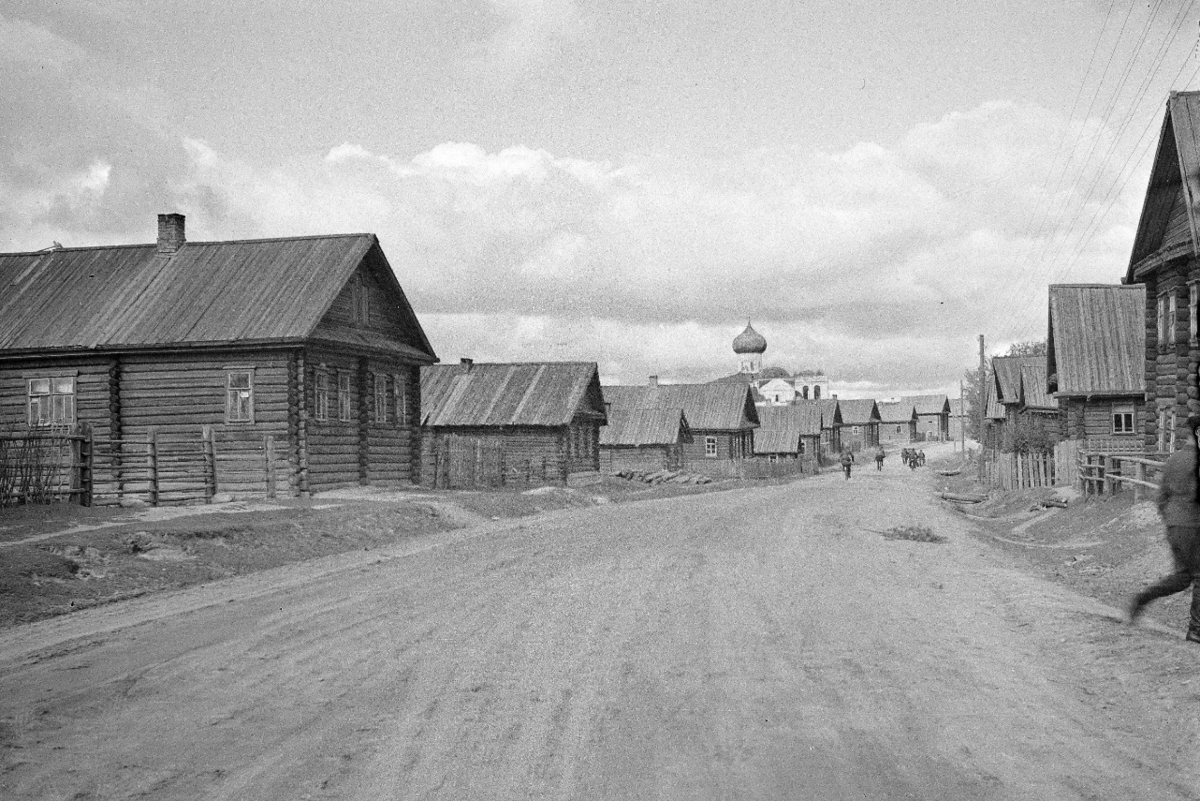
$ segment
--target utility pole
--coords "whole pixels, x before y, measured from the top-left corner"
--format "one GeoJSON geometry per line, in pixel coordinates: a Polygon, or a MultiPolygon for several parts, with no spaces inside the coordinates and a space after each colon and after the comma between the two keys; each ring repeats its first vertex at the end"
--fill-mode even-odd
{"type": "Polygon", "coordinates": [[[986,382],[985,341],[984,335],[980,333],[978,337],[979,343],[979,384],[978,432],[980,448],[978,463],[978,480],[982,483],[984,476],[984,458],[985,425],[987,401],[985,392],[986,382]]]}

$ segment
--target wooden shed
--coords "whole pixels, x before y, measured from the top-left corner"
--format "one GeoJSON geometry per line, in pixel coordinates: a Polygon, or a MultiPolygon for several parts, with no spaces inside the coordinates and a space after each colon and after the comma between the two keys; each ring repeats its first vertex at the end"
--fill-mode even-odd
{"type": "Polygon", "coordinates": [[[916,437],[917,441],[944,441],[950,438],[950,427],[951,405],[949,398],[944,394],[902,396],[901,402],[913,404],[917,416],[916,437]]]}
{"type": "Polygon", "coordinates": [[[772,461],[788,460],[817,461],[820,455],[820,442],[822,425],[821,410],[811,402],[802,405],[762,406],[757,408],[761,426],[754,433],[754,457],[772,461]]]}
{"type": "Polygon", "coordinates": [[[1145,390],[1145,285],[1058,284],[1050,286],[1047,366],[1049,391],[1064,415],[1063,434],[1070,439],[1087,441],[1098,447],[1107,448],[1126,443],[1141,451],[1144,444],[1143,427],[1146,415],[1145,390]]]}
{"type": "Polygon", "coordinates": [[[599,471],[599,430],[607,418],[596,362],[475,363],[465,358],[457,365],[430,365],[421,369],[421,388],[424,482],[435,486],[462,486],[470,484],[565,483],[569,474],[599,471]]]}
{"type": "Polygon", "coordinates": [[[879,444],[892,445],[908,445],[916,440],[918,419],[915,408],[912,403],[901,401],[876,403],[880,415],[878,440],[879,444]]]}
{"type": "Polygon", "coordinates": [[[612,411],[648,408],[682,409],[692,433],[692,441],[683,445],[684,458],[689,470],[705,470],[707,464],[712,463],[715,471],[717,463],[750,458],[753,454],[753,432],[759,425],[759,417],[748,385],[731,383],[685,384],[658,384],[656,380],[647,386],[604,386],[604,396],[612,411]]]}
{"type": "Polygon", "coordinates": [[[1187,436],[1186,417],[1200,413],[1200,397],[1195,366],[1200,359],[1198,300],[1200,296],[1200,211],[1195,202],[1200,196],[1200,92],[1172,92],[1167,101],[1162,127],[1124,283],[1145,287],[1144,371],[1147,409],[1140,426],[1146,451],[1172,452],[1187,436]]]}
{"type": "Polygon", "coordinates": [[[606,425],[601,428],[599,441],[601,470],[610,474],[625,470],[678,470],[688,468],[684,447],[692,443],[692,434],[683,410],[678,408],[633,408],[609,411],[606,425]]]}
{"type": "Polygon", "coordinates": [[[852,451],[859,451],[869,448],[873,448],[879,444],[879,427],[881,418],[876,401],[872,399],[854,399],[846,400],[838,399],[842,419],[841,432],[841,446],[852,451]]]}
{"type": "Polygon", "coordinates": [[[203,430],[211,448],[207,462],[178,460],[173,470],[178,500],[221,492],[279,491],[294,494],[354,484],[404,485],[415,478],[419,411],[418,368],[437,359],[374,234],[361,234],[211,242],[187,242],[182,214],[159,214],[156,244],[69,248],[0,255],[0,415],[0,430],[44,431],[89,429],[96,444],[95,455],[110,454],[92,477],[120,494],[146,484],[146,443],[200,443],[203,430]],[[205,464],[216,471],[197,488],[205,464]],[[121,457],[132,442],[139,459],[121,457]]]}
{"type": "Polygon", "coordinates": [[[841,431],[843,424],[839,403],[836,398],[804,400],[798,398],[792,403],[796,406],[814,408],[821,419],[821,432],[819,444],[819,457],[822,461],[832,458],[832,455],[840,453],[841,447],[841,431]]]}

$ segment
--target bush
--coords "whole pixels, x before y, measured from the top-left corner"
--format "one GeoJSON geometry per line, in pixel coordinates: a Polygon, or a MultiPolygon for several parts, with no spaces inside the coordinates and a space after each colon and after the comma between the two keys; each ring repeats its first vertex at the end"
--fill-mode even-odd
{"type": "Polygon", "coordinates": [[[1018,419],[1015,425],[1011,424],[1005,426],[1000,448],[1004,452],[1033,453],[1042,453],[1053,449],[1059,438],[1051,431],[1047,427],[1044,421],[1035,417],[1026,417],[1018,419]]]}

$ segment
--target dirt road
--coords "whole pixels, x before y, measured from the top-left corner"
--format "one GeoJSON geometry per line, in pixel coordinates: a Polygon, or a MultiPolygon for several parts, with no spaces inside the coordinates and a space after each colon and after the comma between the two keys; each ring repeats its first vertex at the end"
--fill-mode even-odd
{"type": "Polygon", "coordinates": [[[7,799],[301,799],[316,798],[1059,799],[1195,799],[1200,792],[1195,671],[1200,651],[1174,634],[1120,625],[1106,607],[1014,570],[931,497],[927,472],[911,473],[892,459],[882,473],[860,469],[849,482],[837,472],[788,485],[572,511],[437,535],[385,551],[359,552],[21,627],[0,634],[0,797],[7,799]],[[923,524],[948,539],[940,544],[884,539],[877,530],[923,524]]]}

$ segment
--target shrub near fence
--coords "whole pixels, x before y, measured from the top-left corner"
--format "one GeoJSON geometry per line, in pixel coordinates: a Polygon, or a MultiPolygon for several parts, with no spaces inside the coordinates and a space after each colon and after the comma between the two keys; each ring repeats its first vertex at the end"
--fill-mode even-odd
{"type": "Polygon", "coordinates": [[[0,434],[0,508],[27,503],[45,503],[68,498],[81,493],[77,478],[79,459],[79,437],[64,433],[42,432],[35,434],[0,434]]]}

